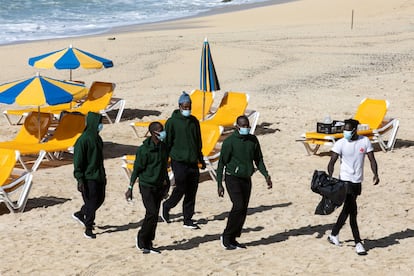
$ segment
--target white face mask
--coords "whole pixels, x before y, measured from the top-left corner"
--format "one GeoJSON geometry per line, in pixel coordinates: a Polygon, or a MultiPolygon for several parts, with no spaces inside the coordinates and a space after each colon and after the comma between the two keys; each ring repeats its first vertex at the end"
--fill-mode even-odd
{"type": "Polygon", "coordinates": [[[186,117],[189,117],[191,114],[191,110],[181,110],[181,114],[186,117]]]}
{"type": "Polygon", "coordinates": [[[103,128],[103,124],[101,123],[99,124],[98,125],[98,132],[100,132],[103,128]]]}

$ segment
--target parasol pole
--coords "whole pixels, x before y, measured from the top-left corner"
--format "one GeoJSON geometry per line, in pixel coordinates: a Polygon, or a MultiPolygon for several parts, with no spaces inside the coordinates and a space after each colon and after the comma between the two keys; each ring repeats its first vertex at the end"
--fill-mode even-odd
{"type": "Polygon", "coordinates": [[[204,113],[205,107],[205,95],[206,91],[203,90],[203,99],[202,114],[202,120],[203,122],[205,118],[204,117],[205,111],[204,113]]]}
{"type": "MultiPolygon", "coordinates": [[[[72,69],[70,69],[70,81],[72,81],[72,69]]],[[[70,43],[69,48],[72,49],[73,47],[72,43],[71,45],[70,43]]]]}
{"type": "MultiPolygon", "coordinates": [[[[38,111],[37,115],[38,119],[38,140],[40,144],[40,138],[41,140],[40,133],[40,107],[38,104],[38,111]]],[[[36,75],[36,77],[40,78],[40,72],[37,72],[36,75]]]]}
{"type": "Polygon", "coordinates": [[[40,133],[40,126],[41,128],[40,123],[40,107],[38,104],[38,115],[37,113],[38,119],[38,138],[39,144],[41,140],[40,133]]]}

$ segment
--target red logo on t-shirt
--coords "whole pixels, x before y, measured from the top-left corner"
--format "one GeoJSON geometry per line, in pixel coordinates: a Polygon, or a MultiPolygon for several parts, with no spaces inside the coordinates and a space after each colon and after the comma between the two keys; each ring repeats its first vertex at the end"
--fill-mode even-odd
{"type": "Polygon", "coordinates": [[[362,153],[364,153],[365,149],[364,151],[364,148],[361,147],[359,151],[362,153]]]}

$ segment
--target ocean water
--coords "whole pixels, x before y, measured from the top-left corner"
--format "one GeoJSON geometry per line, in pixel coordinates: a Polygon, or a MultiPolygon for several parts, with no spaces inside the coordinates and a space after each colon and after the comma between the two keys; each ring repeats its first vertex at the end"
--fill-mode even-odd
{"type": "Polygon", "coordinates": [[[268,1],[266,0],[233,0],[229,1],[217,0],[86,0],[5,0],[0,0],[0,44],[6,44],[27,41],[67,37],[103,33],[115,27],[157,22],[166,20],[192,16],[224,7],[253,4],[268,1]]]}

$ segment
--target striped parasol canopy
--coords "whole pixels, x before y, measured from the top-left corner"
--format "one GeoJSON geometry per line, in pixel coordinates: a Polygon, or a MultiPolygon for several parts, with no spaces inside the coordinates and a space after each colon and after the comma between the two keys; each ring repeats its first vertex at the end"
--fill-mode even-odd
{"type": "Polygon", "coordinates": [[[83,84],[63,81],[37,75],[28,79],[11,82],[0,85],[0,103],[11,104],[15,103],[22,106],[31,106],[54,105],[72,102],[70,101],[79,99],[85,96],[87,92],[87,90],[83,84]]]}
{"type": "Polygon", "coordinates": [[[38,56],[29,58],[28,64],[32,66],[38,68],[47,69],[51,68],[62,69],[70,69],[70,80],[72,80],[72,70],[81,67],[85,69],[95,69],[108,68],[113,67],[113,63],[110,59],[103,58],[85,51],[75,48],[71,45],[67,48],[63,49],[38,56]]]}
{"type": "MultiPolygon", "coordinates": [[[[200,89],[204,92],[211,92],[220,90],[220,86],[213,61],[209,44],[209,43],[206,37],[202,49],[201,59],[200,72],[200,89]]],[[[205,95],[203,98],[203,121],[204,119],[204,109],[205,95]]]]}

